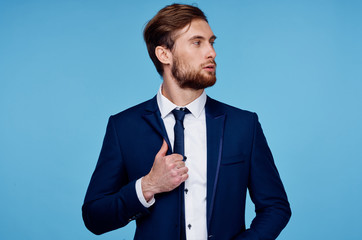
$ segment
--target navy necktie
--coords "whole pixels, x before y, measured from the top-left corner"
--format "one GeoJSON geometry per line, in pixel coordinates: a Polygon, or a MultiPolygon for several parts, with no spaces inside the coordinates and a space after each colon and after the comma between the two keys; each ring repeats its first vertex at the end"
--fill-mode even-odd
{"type": "Polygon", "coordinates": [[[172,152],[182,155],[184,155],[184,128],[183,124],[184,118],[187,113],[189,113],[189,110],[186,108],[180,108],[180,110],[174,109],[172,112],[175,118],[174,133],[174,151],[172,152]]]}
{"type": "MultiPolygon", "coordinates": [[[[186,114],[191,112],[186,108],[181,108],[180,110],[174,109],[172,112],[175,118],[174,135],[174,153],[177,153],[185,157],[184,154],[184,128],[183,121],[186,114]]],[[[180,208],[180,239],[182,240],[186,240],[185,223],[185,219],[184,198],[184,183],[182,183],[179,188],[180,208]]]]}

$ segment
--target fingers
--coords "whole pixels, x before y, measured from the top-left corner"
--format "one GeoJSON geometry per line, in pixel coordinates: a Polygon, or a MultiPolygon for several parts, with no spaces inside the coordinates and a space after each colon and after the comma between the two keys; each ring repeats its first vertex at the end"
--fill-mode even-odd
{"type": "MultiPolygon", "coordinates": [[[[166,162],[167,168],[169,171],[173,171],[179,175],[184,172],[188,170],[184,162],[178,158],[178,160],[172,159],[167,159],[166,162]]],[[[168,155],[166,158],[169,157],[168,155]]],[[[176,155],[175,157],[177,157],[176,155]]]]}
{"type": "Polygon", "coordinates": [[[167,156],[169,160],[176,163],[177,161],[177,163],[179,162],[183,162],[182,159],[183,161],[183,156],[179,154],[172,154],[167,156]]]}
{"type": "Polygon", "coordinates": [[[186,181],[188,179],[189,175],[186,173],[182,175],[181,176],[181,183],[186,181]]]}
{"type": "Polygon", "coordinates": [[[168,150],[168,146],[165,140],[163,140],[163,143],[158,153],[157,153],[155,158],[160,158],[166,156],[167,150],[168,150]]]}
{"type": "Polygon", "coordinates": [[[177,169],[178,176],[179,175],[181,176],[188,173],[188,168],[187,167],[183,167],[179,169],[177,169]]]}
{"type": "Polygon", "coordinates": [[[185,165],[184,167],[178,168],[176,168],[176,167],[170,170],[171,176],[175,177],[177,176],[181,176],[188,173],[188,169],[185,165]]]}
{"type": "Polygon", "coordinates": [[[181,167],[185,167],[185,163],[181,161],[177,161],[176,164],[175,168],[178,169],[183,168],[181,167]]]}
{"type": "Polygon", "coordinates": [[[173,185],[172,189],[173,189],[179,186],[179,185],[187,180],[189,175],[188,174],[188,168],[186,167],[182,167],[184,168],[176,169],[171,170],[170,175],[172,176],[171,181],[173,185]]]}

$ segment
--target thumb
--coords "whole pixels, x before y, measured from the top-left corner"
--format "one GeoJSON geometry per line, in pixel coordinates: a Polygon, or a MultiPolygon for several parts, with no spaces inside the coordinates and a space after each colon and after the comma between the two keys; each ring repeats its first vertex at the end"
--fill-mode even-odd
{"type": "Polygon", "coordinates": [[[160,149],[155,158],[163,157],[166,156],[167,151],[168,149],[168,145],[164,139],[163,142],[163,143],[160,149]]]}

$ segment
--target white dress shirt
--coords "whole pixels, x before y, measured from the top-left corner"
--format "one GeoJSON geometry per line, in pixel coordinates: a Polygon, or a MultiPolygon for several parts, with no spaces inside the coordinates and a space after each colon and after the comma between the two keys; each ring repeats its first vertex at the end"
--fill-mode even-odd
{"type": "MultiPolygon", "coordinates": [[[[205,111],[206,93],[204,92],[197,99],[185,106],[178,106],[163,96],[161,90],[162,84],[157,94],[157,102],[166,130],[170,142],[173,149],[174,137],[174,131],[175,119],[171,111],[176,108],[186,107],[192,114],[185,114],[184,123],[184,127],[185,155],[187,159],[185,163],[189,170],[188,173],[189,177],[185,182],[185,216],[186,236],[187,240],[203,240],[207,239],[206,199],[207,167],[206,125],[205,111]]],[[[141,186],[141,178],[136,183],[136,189],[137,195],[140,201],[145,207],[149,207],[155,202],[154,198],[147,202],[144,198],[141,186]]]]}

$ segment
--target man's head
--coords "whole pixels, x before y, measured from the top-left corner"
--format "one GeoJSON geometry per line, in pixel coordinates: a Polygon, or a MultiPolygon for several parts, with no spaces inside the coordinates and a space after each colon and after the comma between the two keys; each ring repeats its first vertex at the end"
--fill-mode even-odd
{"type": "Polygon", "coordinates": [[[216,38],[213,34],[204,14],[199,8],[188,5],[173,4],[165,7],[158,12],[155,17],[151,19],[144,29],[144,37],[148,50],[150,56],[159,74],[163,76],[165,67],[169,66],[172,76],[182,88],[201,89],[212,85],[216,82],[215,72],[216,64],[214,59],[216,54],[213,48],[213,43],[216,38]]]}

